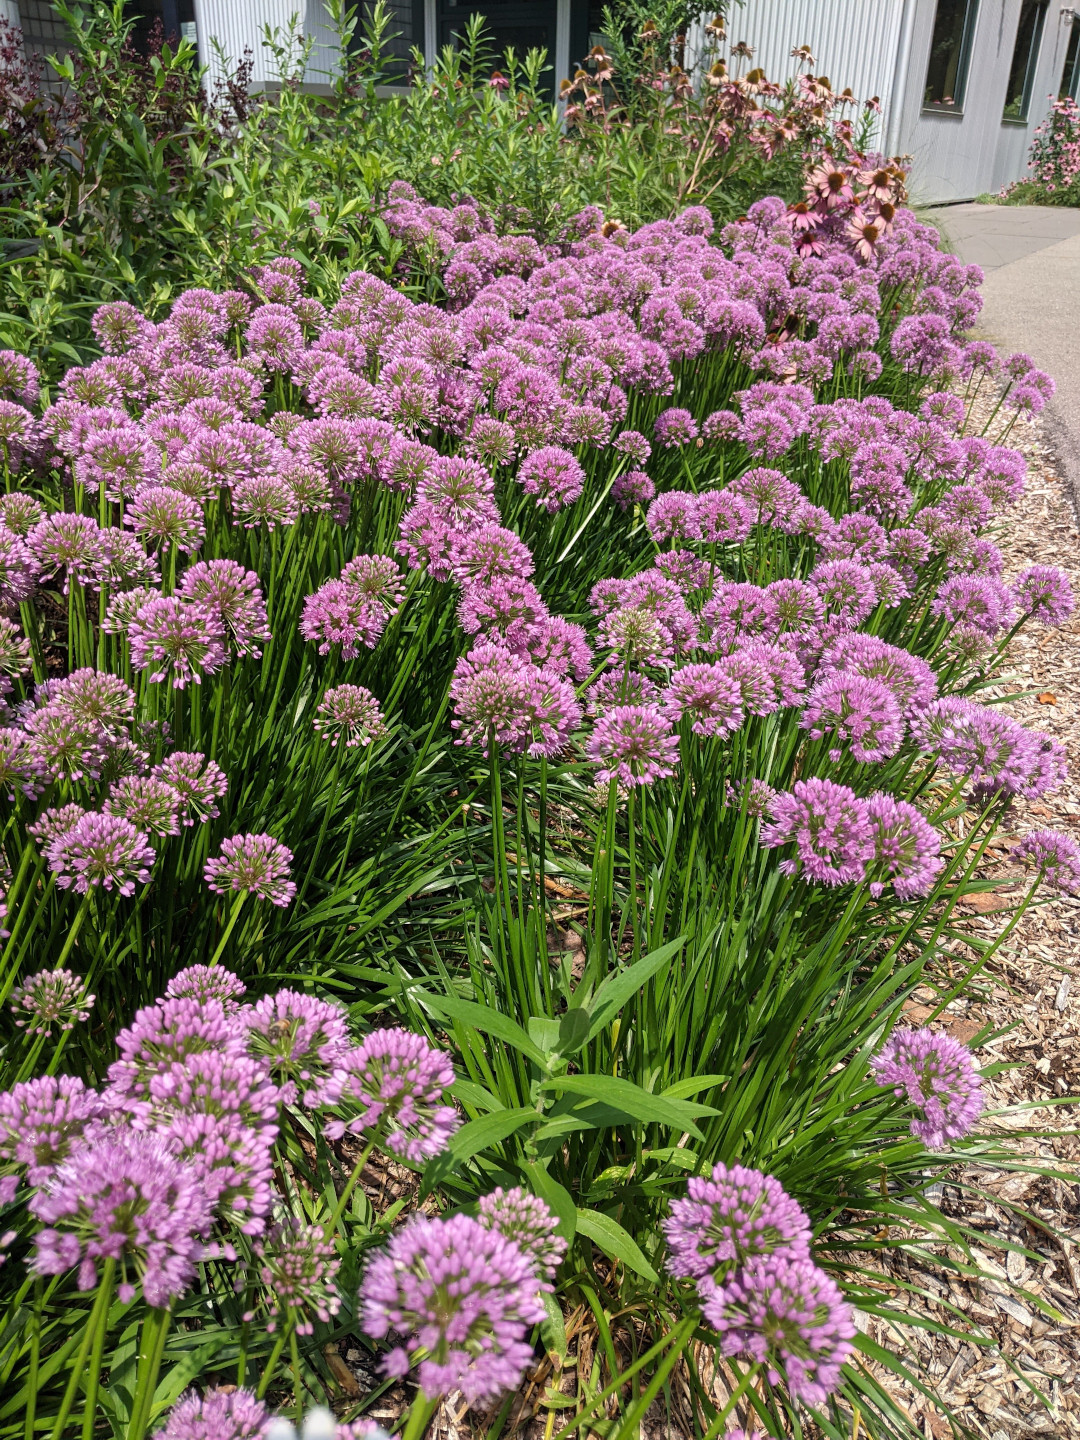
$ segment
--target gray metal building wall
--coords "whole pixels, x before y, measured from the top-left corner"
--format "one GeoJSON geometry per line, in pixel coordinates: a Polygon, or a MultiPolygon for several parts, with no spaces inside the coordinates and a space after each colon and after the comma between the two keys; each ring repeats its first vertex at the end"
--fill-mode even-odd
{"type": "Polygon", "coordinates": [[[1057,93],[1068,37],[1068,25],[1056,0],[1048,6],[1026,123],[1001,119],[1022,0],[981,0],[973,39],[963,113],[924,112],[922,106],[936,0],[911,0],[911,43],[906,73],[902,78],[903,101],[896,149],[913,157],[912,186],[915,199],[926,201],[962,200],[995,190],[1023,176],[1033,132],[1049,111],[1051,93],[1057,93]]]}
{"type": "Polygon", "coordinates": [[[769,79],[782,81],[799,72],[797,62],[791,58],[792,49],[808,44],[815,58],[814,72],[827,76],[836,91],[849,87],[861,101],[877,95],[884,107],[876,129],[883,142],[888,129],[895,65],[901,29],[903,0],[747,0],[744,5],[731,7],[728,20],[729,37],[733,42],[744,41],[755,49],[751,65],[762,67],[769,79]]]}

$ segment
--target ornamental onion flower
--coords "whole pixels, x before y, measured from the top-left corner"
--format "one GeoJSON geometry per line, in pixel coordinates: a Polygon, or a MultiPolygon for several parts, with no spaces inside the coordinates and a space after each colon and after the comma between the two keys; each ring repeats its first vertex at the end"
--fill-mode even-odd
{"type": "Polygon", "coordinates": [[[401,1029],[373,1030],[360,1045],[340,1058],[332,1096],[339,1108],[352,1114],[348,1120],[331,1120],[323,1127],[328,1137],[336,1140],[346,1133],[378,1135],[388,1149],[415,1164],[443,1151],[460,1123],[453,1107],[442,1103],[443,1094],[453,1081],[453,1071],[444,1053],[432,1048],[423,1036],[401,1029]]]}
{"type": "Polygon", "coordinates": [[[79,1144],[88,1130],[97,1133],[104,1127],[95,1124],[103,1119],[107,1111],[101,1096],[78,1079],[70,1076],[43,1077],[14,1085],[10,1091],[0,1093],[0,1158],[24,1167],[29,1184],[37,1186],[47,1183],[56,1168],[79,1144]]]}
{"type": "MultiPolygon", "coordinates": [[[[340,1311],[341,1301],[335,1283],[341,1263],[334,1244],[319,1225],[310,1226],[290,1217],[270,1228],[254,1245],[254,1266],[262,1285],[261,1301],[268,1315],[265,1329],[271,1334],[281,1325],[294,1328],[298,1335],[313,1334],[313,1317],[326,1324],[340,1311]]],[[[255,1318],[257,1310],[250,1310],[242,1317],[246,1323],[255,1318]]]]}
{"type": "Polygon", "coordinates": [[[1072,894],[1080,893],[1080,845],[1071,835],[1046,829],[1029,832],[1012,852],[1014,857],[1034,863],[1040,881],[1072,894]]]}
{"type": "Polygon", "coordinates": [[[369,690],[362,686],[343,684],[327,691],[318,706],[313,721],[314,729],[335,747],[342,739],[346,748],[367,747],[388,733],[379,703],[369,690]]]}
{"type": "Polygon", "coordinates": [[[129,896],[134,893],[136,883],[146,883],[155,857],[146,835],[123,817],[89,811],[47,847],[46,856],[59,888],[74,888],[77,894],[85,894],[99,886],[129,896]]]}
{"type": "Polygon", "coordinates": [[[678,739],[666,714],[656,704],[616,705],[599,716],[586,745],[587,757],[598,766],[597,778],[602,783],[614,780],[625,786],[645,786],[676,773],[678,757],[678,739]]]}
{"type": "Polygon", "coordinates": [[[968,1048],[947,1034],[922,1029],[896,1029],[872,1063],[875,1077],[879,1084],[893,1088],[896,1095],[905,1099],[921,1113],[910,1123],[911,1134],[933,1149],[944,1149],[948,1142],[962,1138],[972,1130],[983,1110],[982,1080],[975,1068],[968,1048]]]}
{"type": "Polygon", "coordinates": [[[687,1198],[674,1200],[664,1227],[670,1253],[668,1264],[673,1275],[698,1281],[706,1277],[717,1283],[751,1258],[779,1252],[808,1257],[811,1234],[808,1216],[771,1175],[741,1166],[728,1167],[721,1162],[713,1167],[711,1177],[695,1176],[687,1181],[687,1198]]]}
{"type": "Polygon", "coordinates": [[[269,1409],[249,1390],[231,1388],[227,1391],[210,1389],[202,1397],[194,1393],[183,1396],[172,1408],[163,1427],[155,1433],[154,1440],[263,1440],[270,1418],[269,1409]]]}
{"type": "Polygon", "coordinates": [[[518,1384],[534,1353],[526,1339],[529,1329],[544,1317],[539,1284],[530,1259],[512,1241],[463,1214],[446,1219],[414,1218],[371,1260],[361,1288],[361,1326],[367,1334],[379,1340],[392,1331],[404,1339],[387,1353],[382,1364],[387,1375],[400,1378],[407,1374],[420,1350],[427,1352],[419,1367],[419,1382],[424,1395],[432,1399],[460,1388],[470,1406],[492,1401],[518,1384]]]}
{"type": "Polygon", "coordinates": [[[717,1332],[719,1354],[762,1364],[770,1384],[783,1383],[791,1397],[808,1405],[820,1405],[839,1387],[842,1366],[849,1358],[855,1333],[852,1312],[833,1280],[807,1257],[783,1252],[752,1258],[723,1283],[708,1291],[701,1307],[704,1318],[717,1332]]]}
{"type": "Polygon", "coordinates": [[[193,1282],[212,1219],[211,1204],[192,1167],[177,1159],[165,1138],[118,1127],[78,1147],[55,1170],[52,1179],[30,1199],[29,1208],[45,1228],[37,1233],[33,1267],[39,1275],[58,1275],[78,1266],[78,1289],[91,1290],[98,1282],[98,1266],[107,1258],[118,1262],[120,1269],[119,1297],[124,1304],[134,1298],[136,1288],[127,1269],[133,1265],[148,1305],[164,1309],[193,1282]]]}
{"type": "Polygon", "coordinates": [[[501,1186],[479,1199],[477,1218],[482,1227],[495,1230],[514,1243],[530,1259],[538,1276],[545,1280],[551,1280],[566,1251],[566,1241],[555,1233],[558,1221],[544,1201],[518,1186],[505,1191],[501,1186]]]}
{"type": "Polygon", "coordinates": [[[179,817],[183,825],[189,827],[219,817],[220,811],[217,802],[227,793],[228,783],[226,777],[218,765],[199,752],[177,752],[169,755],[151,770],[151,777],[169,785],[179,795],[179,817]]]}
{"type": "Polygon", "coordinates": [[[27,1030],[28,1034],[49,1035],[54,1025],[64,1032],[73,1029],[76,1023],[86,1022],[96,996],[85,992],[84,982],[67,969],[42,970],[29,977],[12,990],[9,1004],[16,1017],[16,1025],[27,1030]]]}
{"type": "Polygon", "coordinates": [[[207,860],[203,870],[208,889],[226,895],[230,890],[247,892],[281,907],[289,905],[296,894],[296,885],[289,877],[293,852],[271,836],[265,833],[236,835],[223,840],[219,856],[207,860]]]}
{"type": "Polygon", "coordinates": [[[866,805],[847,787],[818,777],[795,783],[792,792],[777,794],[770,805],[771,823],[762,826],[761,843],[770,848],[792,843],[797,847],[795,855],[781,862],[780,870],[787,875],[805,874],[811,881],[828,885],[857,883],[865,877],[867,864],[874,854],[872,827],[866,805]]]}

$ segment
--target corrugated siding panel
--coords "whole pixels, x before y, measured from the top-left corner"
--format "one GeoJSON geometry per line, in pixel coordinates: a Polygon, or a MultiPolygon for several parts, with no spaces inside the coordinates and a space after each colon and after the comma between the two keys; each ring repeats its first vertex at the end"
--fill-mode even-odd
{"type": "Polygon", "coordinates": [[[884,136],[900,33],[902,0],[747,0],[744,5],[731,8],[727,24],[730,40],[747,42],[756,52],[749,64],[763,68],[769,79],[783,82],[799,73],[799,63],[790,56],[793,49],[808,44],[815,58],[814,73],[827,75],[835,91],[850,87],[860,101],[876,95],[884,106],[877,133],[884,136]]]}
{"type": "Polygon", "coordinates": [[[1058,4],[1048,6],[1027,125],[1001,121],[1020,12],[1020,0],[982,0],[975,29],[963,114],[926,113],[922,107],[935,0],[917,0],[917,13],[906,86],[898,148],[912,156],[911,190],[915,199],[924,202],[967,200],[1021,178],[1034,129],[1049,111],[1049,91],[1057,91],[1068,30],[1058,4]]]}
{"type": "Polygon", "coordinates": [[[262,42],[267,29],[278,30],[282,42],[288,34],[293,16],[297,16],[302,25],[303,34],[315,42],[303,79],[312,83],[327,83],[336,65],[337,49],[333,35],[325,23],[326,15],[322,0],[195,0],[200,63],[210,68],[209,84],[220,76],[223,68],[218,51],[224,56],[229,67],[233,68],[250,49],[253,62],[252,83],[259,84],[280,79],[279,68],[273,54],[262,42]]]}

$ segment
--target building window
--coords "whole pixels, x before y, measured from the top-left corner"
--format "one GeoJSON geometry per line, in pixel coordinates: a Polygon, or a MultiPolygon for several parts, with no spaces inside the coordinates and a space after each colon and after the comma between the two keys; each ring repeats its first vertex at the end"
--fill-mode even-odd
{"type": "Polygon", "coordinates": [[[960,111],[963,105],[970,54],[978,7],[978,0],[938,0],[934,22],[923,107],[930,109],[960,111]]]}
{"type": "Polygon", "coordinates": [[[1080,77],[1080,14],[1074,13],[1072,17],[1065,59],[1059,92],[1059,99],[1078,98],[1078,84],[1080,77]]]}
{"type": "Polygon", "coordinates": [[[1038,61],[1044,23],[1049,0],[1021,0],[1020,17],[1009,75],[1003,119],[1022,121],[1027,119],[1038,61]]]}

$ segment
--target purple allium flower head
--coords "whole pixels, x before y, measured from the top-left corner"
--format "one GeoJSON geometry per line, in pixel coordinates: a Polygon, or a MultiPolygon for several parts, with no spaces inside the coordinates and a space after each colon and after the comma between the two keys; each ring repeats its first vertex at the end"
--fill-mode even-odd
{"type": "Polygon", "coordinates": [[[273,1079],[286,1091],[286,1098],[291,1104],[298,1089],[305,1105],[314,1106],[322,1103],[320,1087],[352,1046],[347,1017],[343,1006],[304,993],[285,989],[260,999],[242,1015],[247,1027],[249,1052],[268,1066],[273,1079]]]}
{"type": "Polygon", "coordinates": [[[612,448],[618,453],[627,455],[631,463],[640,466],[645,464],[651,456],[651,446],[648,440],[639,432],[626,430],[618,433],[612,442],[612,448]]]}
{"type": "Polygon", "coordinates": [[[493,522],[486,522],[455,537],[452,550],[452,565],[454,577],[461,584],[477,583],[488,584],[499,578],[525,580],[533,573],[534,565],[532,555],[525,543],[512,531],[493,522]]]}
{"type": "Polygon", "coordinates": [[[899,647],[891,645],[875,636],[859,632],[851,632],[837,638],[828,645],[822,658],[822,668],[857,674],[883,682],[894,694],[902,712],[929,704],[937,695],[937,677],[926,661],[899,647]]]}
{"type": "Polygon", "coordinates": [[[104,1117],[106,1108],[99,1094],[74,1076],[43,1077],[14,1085],[10,1091],[0,1093],[0,1158],[24,1167],[30,1185],[41,1185],[50,1179],[55,1168],[77,1147],[88,1130],[100,1131],[102,1127],[94,1124],[104,1117]]]}
{"type": "Polygon", "coordinates": [[[205,525],[201,507],[192,499],[175,489],[163,486],[141,486],[125,513],[124,520],[141,539],[160,546],[162,551],[167,551],[174,545],[181,551],[192,552],[200,547],[205,537],[205,525]]]}
{"type": "Polygon", "coordinates": [[[701,529],[696,496],[688,492],[678,491],[669,491],[660,495],[650,504],[646,522],[649,533],[655,542],[693,540],[701,538],[701,529]]]}
{"type": "Polygon", "coordinates": [[[530,452],[522,461],[516,478],[527,494],[535,495],[537,503],[551,513],[570,505],[581,495],[584,483],[584,470],[572,452],[555,446],[549,446],[530,452]]]}
{"type": "Polygon", "coordinates": [[[443,1094],[453,1081],[453,1071],[445,1054],[431,1047],[423,1036],[398,1028],[373,1031],[338,1063],[337,1102],[343,1110],[354,1112],[348,1121],[332,1120],[323,1128],[330,1139],[338,1139],[345,1133],[378,1135],[383,1146],[415,1164],[443,1151],[460,1122],[452,1106],[442,1103],[443,1094]]]}
{"type": "Polygon", "coordinates": [[[599,716],[586,745],[588,759],[598,765],[597,778],[602,783],[614,780],[627,787],[652,785],[656,780],[673,775],[677,769],[679,740],[672,728],[671,721],[660,706],[648,703],[643,705],[616,705],[599,716]]]}
{"type": "Polygon", "coordinates": [[[189,998],[199,1003],[218,1002],[226,1014],[235,1013],[239,1008],[239,998],[246,993],[246,987],[238,977],[220,965],[195,964],[180,971],[167,983],[165,995],[167,999],[189,998]]]}
{"type": "Polygon", "coordinates": [[[791,1397],[810,1405],[822,1405],[841,1382],[841,1367],[851,1354],[855,1329],[851,1310],[832,1278],[805,1257],[781,1252],[752,1259],[721,1286],[708,1287],[703,1297],[702,1316],[717,1330],[720,1355],[743,1357],[764,1366],[770,1384],[783,1383],[791,1397]]]}
{"type": "Polygon", "coordinates": [[[535,623],[520,642],[520,648],[534,663],[557,676],[571,675],[579,682],[586,680],[592,671],[593,655],[583,627],[567,621],[561,616],[546,615],[535,623]]]}
{"type": "Polygon", "coordinates": [[[208,760],[201,752],[178,752],[169,755],[151,771],[152,777],[163,781],[176,791],[180,798],[179,818],[184,826],[204,823],[219,816],[220,812],[217,802],[227,793],[227,779],[216,762],[208,760]]]}
{"type": "Polygon", "coordinates": [[[566,1251],[566,1241],[555,1233],[558,1221],[545,1202],[521,1187],[504,1190],[501,1186],[479,1199],[477,1220],[485,1228],[497,1231],[514,1243],[531,1261],[538,1277],[543,1280],[551,1280],[566,1251]]]}
{"type": "Polygon", "coordinates": [[[265,1405],[250,1391],[242,1389],[225,1390],[209,1390],[201,1397],[192,1393],[181,1398],[170,1411],[163,1428],[156,1432],[152,1440],[262,1440],[271,1415],[265,1405]]]}
{"type": "Polygon", "coordinates": [[[642,705],[656,700],[658,693],[657,685],[644,673],[632,670],[628,671],[620,668],[610,671],[590,687],[587,693],[589,714],[595,716],[603,714],[620,705],[642,705]]]}
{"type": "Polygon", "coordinates": [[[698,428],[689,411],[677,408],[669,408],[661,413],[654,423],[654,434],[657,441],[664,449],[689,444],[698,438],[698,428]]]}
{"type": "Polygon", "coordinates": [[[1071,835],[1047,829],[1030,831],[1012,852],[1015,857],[1034,864],[1040,881],[1071,894],[1080,893],[1080,845],[1071,835]]]}
{"type": "Polygon", "coordinates": [[[877,593],[872,574],[867,567],[854,560],[843,559],[819,563],[810,574],[809,581],[816,589],[826,607],[827,615],[840,617],[854,626],[868,617],[877,603],[877,593]]]}
{"type": "Polygon", "coordinates": [[[685,716],[690,719],[692,732],[706,736],[728,736],[743,724],[744,715],[741,687],[720,664],[694,663],[674,671],[663,695],[664,707],[676,723],[685,716]]]}
{"type": "Polygon", "coordinates": [[[292,852],[269,834],[239,834],[223,840],[219,856],[206,860],[204,875],[209,889],[225,895],[231,890],[247,892],[281,907],[288,906],[296,895],[296,884],[289,878],[292,852]]]}
{"type": "Polygon", "coordinates": [[[464,586],[458,609],[458,623],[467,635],[486,635],[489,639],[515,649],[524,645],[531,630],[547,616],[548,611],[537,589],[530,581],[509,577],[499,577],[488,584],[476,583],[464,586]]]}
{"type": "Polygon", "coordinates": [[[738,435],[741,422],[738,413],[728,409],[720,409],[709,414],[701,424],[701,437],[707,442],[711,443],[719,441],[734,440],[738,435]]]}
{"type": "Polygon", "coordinates": [[[86,776],[99,779],[106,752],[108,737],[80,719],[60,703],[50,701],[30,713],[25,722],[25,764],[28,768],[28,777],[34,775],[56,780],[62,777],[79,780],[86,776]]]}
{"type": "Polygon", "coordinates": [[[721,668],[738,686],[744,707],[748,713],[765,716],[784,706],[799,703],[805,689],[805,671],[797,656],[785,647],[760,641],[739,639],[735,650],[718,661],[721,668]]]}
{"type": "Polygon", "coordinates": [[[874,857],[868,863],[869,892],[879,898],[889,883],[898,897],[903,899],[930,894],[945,862],[940,855],[940,836],[913,805],[877,791],[865,801],[874,843],[874,857]]]}
{"type": "Polygon", "coordinates": [[[161,683],[171,675],[173,688],[184,689],[189,682],[201,684],[203,675],[213,673],[226,663],[224,632],[218,617],[209,609],[178,595],[154,597],[141,606],[130,621],[127,631],[133,665],[140,670],[154,670],[148,677],[151,683],[161,683]]]}
{"type": "Polygon", "coordinates": [[[880,1085],[888,1086],[923,1113],[911,1123],[911,1133],[932,1149],[943,1149],[949,1141],[961,1139],[972,1130],[983,1110],[982,1080],[975,1068],[968,1048],[947,1034],[921,1029],[901,1028],[894,1031],[872,1063],[875,1077],[880,1085]]]}
{"type": "Polygon", "coordinates": [[[219,624],[228,643],[238,656],[261,656],[257,643],[271,639],[263,596],[257,575],[234,561],[226,558],[194,563],[185,572],[179,588],[180,595],[209,612],[219,624]]]}
{"type": "Polygon", "coordinates": [[[748,470],[734,480],[728,488],[734,493],[741,496],[752,506],[755,523],[765,525],[775,524],[791,514],[799,503],[805,498],[797,485],[777,470],[761,467],[748,470]]]}
{"type": "Polygon", "coordinates": [[[28,834],[38,841],[39,847],[44,851],[55,840],[72,828],[75,823],[87,813],[84,807],[77,804],[69,804],[61,807],[52,807],[45,810],[34,823],[27,826],[28,834]]]}
{"type": "Polygon", "coordinates": [[[45,1227],[38,1234],[33,1266],[40,1275],[59,1275],[78,1264],[78,1288],[89,1291],[97,1282],[97,1265],[109,1258],[119,1262],[121,1274],[120,1299],[129,1302],[136,1292],[126,1267],[133,1262],[147,1303],[154,1308],[164,1308],[190,1286],[205,1250],[203,1239],[211,1226],[212,1212],[208,1196],[192,1168],[175,1157],[164,1137],[120,1128],[75,1149],[56,1170],[50,1183],[31,1198],[30,1208],[45,1227]]]}
{"type": "Polygon", "coordinates": [[[146,835],[127,820],[113,815],[89,812],[48,846],[46,856],[59,888],[74,888],[78,894],[87,894],[92,888],[100,886],[124,895],[133,895],[136,883],[146,883],[155,857],[146,835]]]}
{"type": "Polygon", "coordinates": [[[0,497],[0,524],[18,536],[25,537],[44,517],[44,509],[36,497],[21,491],[14,491],[0,497]]]}
{"type": "Polygon", "coordinates": [[[180,833],[179,814],[180,796],[169,784],[155,777],[125,776],[112,786],[105,804],[106,813],[124,818],[141,831],[157,836],[176,835],[180,833]]]}
{"type": "Polygon", "coordinates": [[[1021,611],[1048,626],[1060,625],[1073,613],[1074,602],[1069,578],[1065,571],[1057,567],[1034,565],[1026,569],[1018,576],[1014,586],[1014,592],[1021,611]]]}
{"type": "Polygon", "coordinates": [[[425,1395],[434,1398],[460,1388],[471,1406],[491,1401],[518,1384],[533,1356],[527,1333],[545,1314],[532,1261],[516,1244],[464,1214],[445,1219],[417,1217],[391,1238],[387,1247],[372,1258],[361,1288],[362,1329],[379,1340],[392,1331],[406,1338],[386,1355],[383,1366],[390,1376],[404,1377],[420,1349],[428,1353],[419,1366],[419,1383],[425,1395]]]}
{"type": "Polygon", "coordinates": [[[264,526],[269,530],[294,524],[299,514],[299,506],[294,489],[286,478],[275,475],[258,475],[244,478],[236,483],[232,490],[232,504],[235,517],[246,529],[264,526]]]}
{"type": "Polygon", "coordinates": [[[235,1017],[236,1004],[229,1008],[218,999],[180,993],[137,1010],[133,1021],[116,1036],[120,1058],[109,1066],[107,1100],[120,1110],[136,1110],[150,1091],[150,1079],[175,1067],[182,1067],[187,1058],[211,1051],[221,1051],[242,1056],[245,1033],[235,1017]]]}
{"type": "Polygon", "coordinates": [[[14,728],[0,728],[0,790],[13,802],[19,793],[32,797],[37,794],[45,774],[50,770],[42,765],[45,758],[40,751],[27,743],[27,736],[21,731],[14,728]]]}
{"type": "Polygon", "coordinates": [[[39,372],[34,363],[27,357],[13,350],[5,349],[0,351],[0,393],[13,396],[17,400],[27,405],[35,405],[39,397],[39,372]]]}
{"type": "Polygon", "coordinates": [[[366,687],[344,684],[328,690],[317,708],[313,723],[316,732],[328,739],[333,748],[343,739],[346,748],[367,747],[387,733],[387,727],[377,700],[366,687]]]}
{"type": "Polygon", "coordinates": [[[817,777],[795,783],[792,792],[777,794],[770,807],[771,823],[762,827],[761,840],[766,847],[773,848],[790,843],[796,844],[796,856],[781,862],[781,872],[790,875],[804,874],[815,883],[833,885],[861,882],[874,852],[872,827],[866,805],[847,787],[817,777]]]}
{"type": "Polygon", "coordinates": [[[824,613],[824,606],[818,593],[811,585],[796,579],[782,579],[770,583],[765,589],[764,601],[768,611],[768,630],[778,636],[782,634],[804,634],[813,630],[821,623],[824,613]]]}
{"type": "Polygon", "coordinates": [[[1012,621],[1015,608],[1015,596],[1007,586],[993,577],[970,574],[954,576],[942,585],[931,607],[931,612],[952,623],[973,626],[992,636],[1012,621]]]}
{"type": "MultiPolygon", "coordinates": [[[[266,1328],[272,1334],[281,1324],[301,1335],[311,1334],[314,1330],[313,1317],[326,1324],[340,1311],[341,1301],[335,1283],[341,1263],[332,1240],[328,1240],[321,1225],[307,1226],[292,1216],[271,1227],[254,1245],[253,1266],[262,1285],[261,1299],[268,1313],[266,1328]]],[[[246,1323],[255,1318],[257,1312],[253,1310],[243,1315],[246,1323]]]]}
{"type": "Polygon", "coordinates": [[[301,635],[307,641],[318,641],[319,654],[329,654],[335,645],[340,645],[343,659],[354,659],[362,647],[373,649],[385,628],[387,614],[383,605],[370,603],[361,588],[342,579],[325,581],[317,591],[305,598],[300,624],[301,635]]]}
{"type": "Polygon", "coordinates": [[[904,727],[900,706],[892,690],[883,681],[848,672],[827,672],[818,679],[809,693],[799,723],[815,740],[830,736],[836,743],[829,756],[835,761],[842,755],[841,744],[848,743],[853,759],[863,763],[881,761],[895,754],[903,738],[904,727]]]}
{"type": "Polygon", "coordinates": [[[494,468],[511,464],[516,450],[515,432],[512,427],[494,417],[481,415],[476,418],[465,444],[465,453],[486,467],[494,468]]]}
{"type": "Polygon", "coordinates": [[[655,494],[655,485],[648,475],[640,470],[630,470],[618,476],[612,485],[612,497],[622,510],[626,511],[630,506],[647,504],[655,494]]]}
{"type": "Polygon", "coordinates": [[[981,805],[997,793],[1036,798],[1059,785],[1066,773],[1063,747],[1043,733],[1029,731],[1009,716],[992,707],[985,707],[962,697],[950,696],[933,702],[911,717],[911,732],[921,749],[936,754],[943,765],[955,772],[968,774],[974,783],[973,796],[981,805]]]}
{"type": "Polygon", "coordinates": [[[260,357],[270,370],[289,372],[293,367],[297,356],[303,349],[303,333],[299,323],[289,308],[279,304],[267,304],[256,308],[246,327],[245,338],[249,350],[260,357]]]}
{"type": "Polygon", "coordinates": [[[9,1003],[16,1016],[16,1025],[27,1030],[28,1034],[48,1035],[54,1026],[64,1032],[73,1029],[76,1023],[86,1022],[96,996],[85,992],[83,981],[67,969],[41,971],[27,978],[12,990],[9,1003]]]}
{"type": "Polygon", "coordinates": [[[456,456],[440,456],[433,464],[430,472],[418,486],[418,499],[432,503],[448,525],[454,528],[466,528],[486,520],[500,521],[493,499],[494,481],[488,472],[476,461],[456,456]]]}
{"type": "Polygon", "coordinates": [[[756,517],[756,509],[751,502],[731,489],[704,492],[696,497],[696,515],[698,538],[706,544],[743,543],[749,536],[756,517]]]}
{"type": "Polygon", "coordinates": [[[78,583],[85,583],[92,578],[100,556],[101,532],[96,522],[89,516],[60,512],[45,518],[29,532],[25,544],[13,535],[2,536],[4,553],[0,558],[0,563],[7,572],[7,587],[15,599],[25,599],[32,591],[29,575],[31,561],[26,550],[35,558],[42,579],[64,572],[63,591],[67,594],[72,578],[78,583]],[[20,564],[26,574],[21,593],[16,594],[20,564]]]}
{"type": "Polygon", "coordinates": [[[670,1251],[669,1268],[675,1276],[699,1280],[706,1276],[717,1282],[752,1258],[780,1251],[808,1258],[811,1233],[808,1216],[772,1176],[737,1165],[730,1168],[721,1163],[714,1166],[711,1177],[690,1177],[687,1186],[688,1198],[672,1201],[670,1218],[663,1223],[670,1251]]]}

